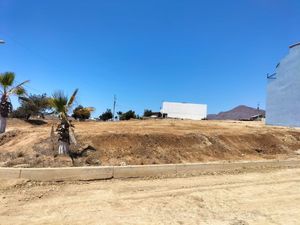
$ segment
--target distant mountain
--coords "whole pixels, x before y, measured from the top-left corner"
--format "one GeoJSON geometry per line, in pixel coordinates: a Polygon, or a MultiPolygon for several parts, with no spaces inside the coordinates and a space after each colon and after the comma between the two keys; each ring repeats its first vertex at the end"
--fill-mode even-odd
{"type": "Polygon", "coordinates": [[[265,116],[265,110],[259,110],[255,108],[250,107],[243,105],[241,105],[231,110],[225,112],[221,112],[218,114],[209,114],[207,117],[208,120],[248,120],[253,116],[255,116],[259,114],[265,116]]]}

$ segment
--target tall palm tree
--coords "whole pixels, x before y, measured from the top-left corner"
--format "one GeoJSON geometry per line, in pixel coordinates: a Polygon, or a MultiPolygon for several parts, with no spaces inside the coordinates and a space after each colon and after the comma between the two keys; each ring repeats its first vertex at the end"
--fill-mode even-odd
{"type": "Polygon", "coordinates": [[[1,95],[0,110],[0,133],[4,133],[6,129],[7,121],[8,114],[12,111],[12,105],[10,100],[10,96],[14,95],[20,97],[25,95],[26,93],[24,86],[25,83],[29,82],[28,80],[18,84],[14,84],[15,78],[15,74],[12,72],[6,72],[1,74],[0,75],[0,87],[1,87],[0,91],[1,95]]]}
{"type": "MultiPolygon", "coordinates": [[[[68,113],[71,109],[76,98],[77,92],[78,94],[78,90],[77,88],[69,99],[67,96],[62,92],[64,91],[58,91],[54,93],[50,101],[50,103],[56,114],[57,114],[61,121],[56,130],[58,134],[58,140],[59,144],[58,153],[61,154],[69,154],[70,143],[77,145],[77,142],[74,133],[73,129],[74,127],[68,119],[68,113]]],[[[54,127],[52,127],[51,136],[53,140],[54,134],[54,127]]],[[[90,107],[89,106],[88,110],[93,111],[94,109],[90,107]]]]}

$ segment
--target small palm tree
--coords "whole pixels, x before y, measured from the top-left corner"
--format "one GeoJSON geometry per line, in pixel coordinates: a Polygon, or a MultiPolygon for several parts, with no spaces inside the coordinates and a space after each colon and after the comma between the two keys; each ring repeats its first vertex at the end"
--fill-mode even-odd
{"type": "Polygon", "coordinates": [[[10,96],[14,95],[20,97],[25,95],[26,93],[24,86],[25,82],[26,83],[30,81],[25,81],[16,85],[14,84],[15,78],[15,74],[12,72],[6,72],[1,74],[0,75],[0,85],[1,87],[0,92],[2,96],[1,95],[0,110],[0,133],[4,133],[6,129],[7,121],[8,114],[12,111],[12,105],[10,100],[10,96]]]}
{"type": "MultiPolygon", "coordinates": [[[[61,121],[56,130],[58,134],[58,140],[59,144],[58,153],[61,154],[69,154],[70,144],[72,143],[76,145],[77,145],[77,142],[74,133],[73,129],[74,127],[68,119],[68,113],[71,109],[76,98],[77,92],[78,94],[78,89],[76,89],[70,98],[70,99],[61,91],[59,91],[55,92],[50,100],[50,103],[56,114],[57,114],[61,121]]],[[[51,135],[53,138],[54,134],[54,127],[52,127],[51,135]]],[[[90,108],[84,108],[92,111],[95,109],[89,107],[90,108]]]]}

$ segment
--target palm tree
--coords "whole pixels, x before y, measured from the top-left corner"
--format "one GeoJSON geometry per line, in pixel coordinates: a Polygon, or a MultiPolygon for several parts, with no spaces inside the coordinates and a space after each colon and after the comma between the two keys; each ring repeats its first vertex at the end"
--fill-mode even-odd
{"type": "Polygon", "coordinates": [[[4,133],[6,129],[7,121],[8,114],[12,111],[12,105],[10,100],[10,96],[14,95],[20,97],[25,95],[26,93],[24,86],[25,82],[26,83],[30,81],[25,81],[16,85],[14,84],[15,78],[15,74],[12,72],[6,72],[1,74],[0,75],[0,85],[1,87],[0,92],[2,96],[1,95],[0,110],[0,133],[4,133]]]}
{"type": "MultiPolygon", "coordinates": [[[[70,143],[77,145],[77,142],[74,133],[73,129],[74,127],[68,119],[68,113],[71,109],[76,98],[77,92],[78,94],[78,89],[76,89],[70,98],[70,99],[62,92],[64,91],[59,91],[55,92],[50,100],[50,103],[56,114],[57,114],[61,121],[56,130],[58,134],[58,140],[59,144],[58,153],[61,154],[69,154],[70,143]]],[[[52,127],[51,135],[53,140],[54,132],[54,128],[52,127]]],[[[90,107],[88,108],[84,108],[89,110],[92,112],[94,109],[90,107]]]]}

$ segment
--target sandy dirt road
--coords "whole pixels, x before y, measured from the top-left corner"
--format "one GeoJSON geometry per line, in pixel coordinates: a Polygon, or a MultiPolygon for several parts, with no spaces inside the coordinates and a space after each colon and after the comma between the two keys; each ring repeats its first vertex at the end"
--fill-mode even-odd
{"type": "Polygon", "coordinates": [[[210,175],[195,177],[146,180],[116,180],[92,182],[68,183],[37,183],[25,182],[21,185],[15,185],[15,181],[0,181],[0,224],[89,224],[228,224],[233,225],[256,224],[300,224],[300,169],[286,169],[282,170],[272,170],[265,172],[252,172],[236,174],[210,175]]]}

